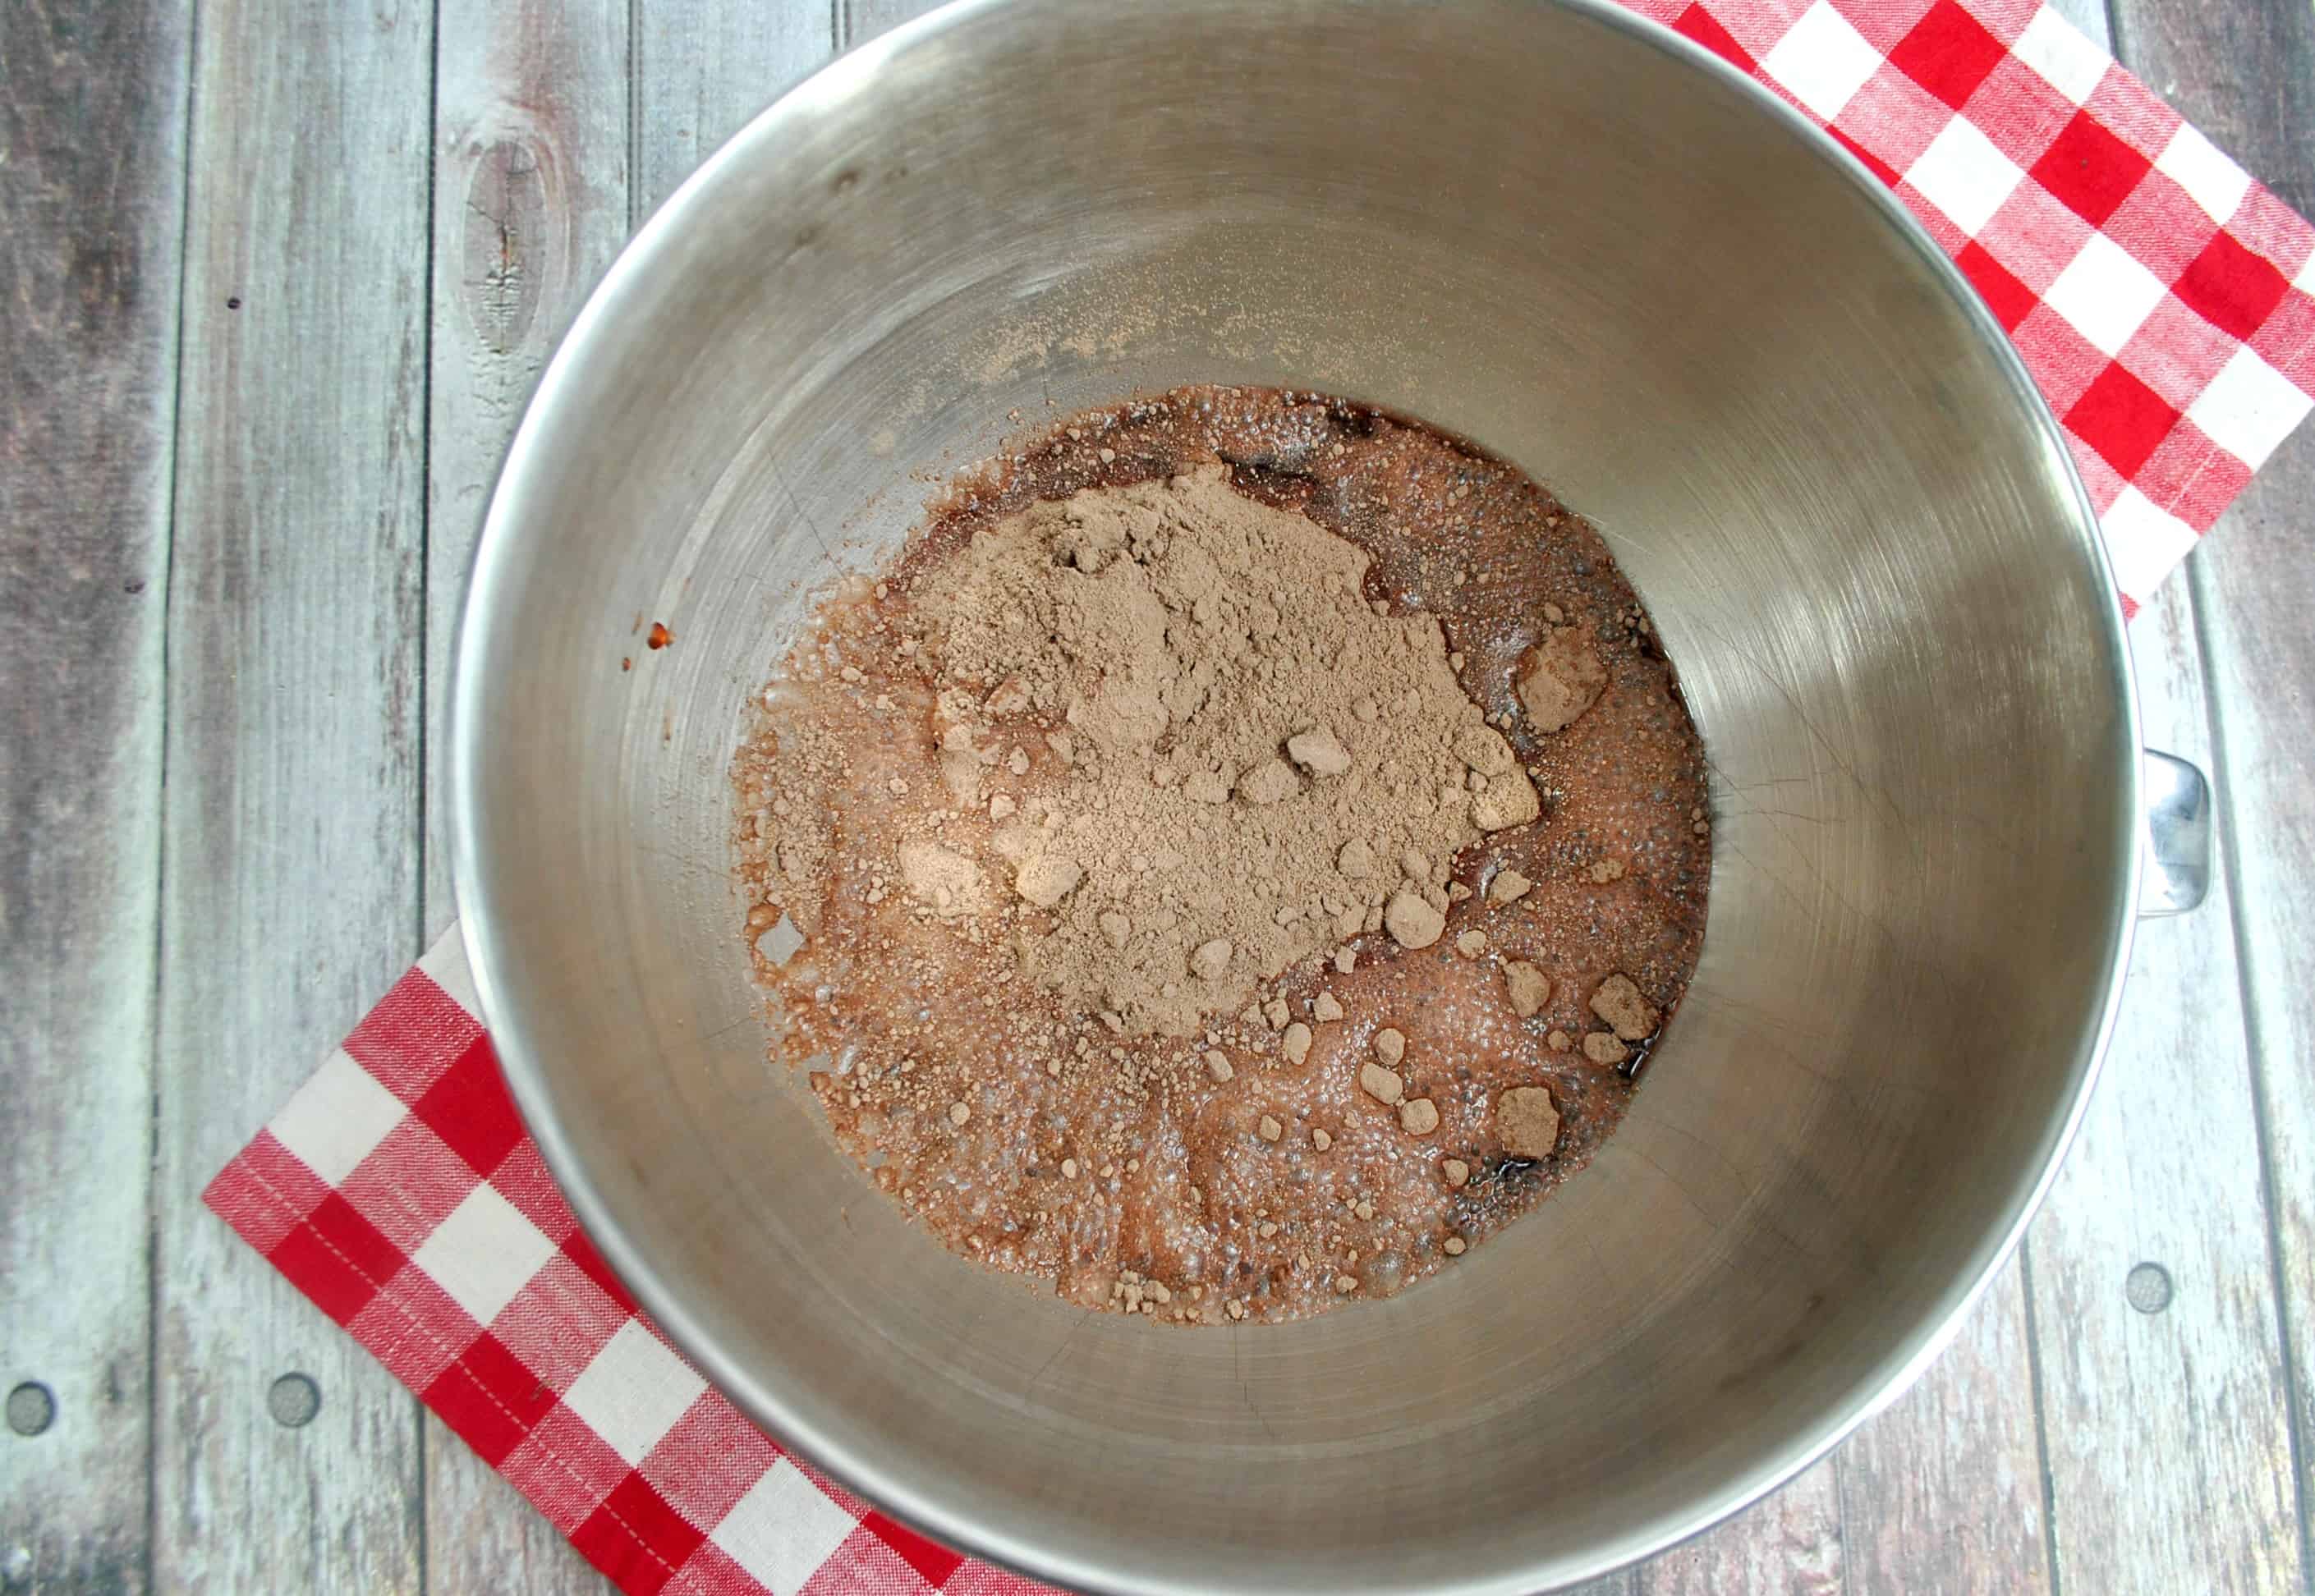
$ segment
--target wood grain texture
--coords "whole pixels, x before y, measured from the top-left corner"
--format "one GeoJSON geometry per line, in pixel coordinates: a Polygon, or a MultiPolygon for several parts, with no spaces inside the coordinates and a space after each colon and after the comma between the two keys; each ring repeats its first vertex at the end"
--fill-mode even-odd
{"type": "MultiPolygon", "coordinates": [[[[438,12],[425,567],[426,837],[422,921],[429,942],[455,918],[443,809],[446,698],[452,647],[471,556],[503,456],[547,359],[627,234],[629,0],[442,0],[438,12]]],[[[426,1588],[432,1592],[607,1592],[612,1588],[554,1526],[437,1418],[424,1416],[426,1588]]]]}
{"type": "Polygon", "coordinates": [[[2309,950],[2315,947],[2315,554],[2311,551],[2311,506],[2315,506],[2315,435],[2302,430],[2272,459],[2191,561],[2189,575],[2215,701],[2220,837],[2232,901],[2266,1163],[2268,1203],[2293,1399],[2302,1566],[2315,1572],[2310,1521],[2315,1514],[2315,980],[2310,980],[2309,950]]]}
{"type": "Polygon", "coordinates": [[[2219,743],[2219,825],[2235,922],[2266,1165],[2266,1193],[2293,1403],[2302,1566],[2315,1570],[2309,1519],[2315,1514],[2315,988],[2308,971],[2308,950],[2315,945],[2315,560],[2309,557],[2310,505],[2315,503],[2315,438],[2302,432],[2220,523],[2213,544],[2196,553],[2189,574],[2214,691],[2219,743]]]}
{"type": "Polygon", "coordinates": [[[423,1584],[417,1403],[389,1373],[200,1205],[199,1192],[418,953],[419,785],[431,7],[411,0],[349,11],[279,0],[214,0],[201,9],[195,53],[177,479],[170,589],[158,1071],[155,1583],[163,1590],[415,1592],[423,1584]],[[319,1414],[299,1429],[269,1416],[268,1388],[293,1370],[319,1387],[319,1414]]]}
{"type": "MultiPolygon", "coordinates": [[[[2283,1369],[2258,1148],[2227,895],[2222,884],[2200,913],[2141,923],[2116,1033],[2080,1135],[2027,1242],[2051,1474],[2057,1580],[2060,1590],[2161,1596],[2182,1590],[2276,1593],[2303,1589],[2283,1369]],[[2130,1277],[2144,1264],[2160,1268],[2169,1285],[2166,1305],[2154,1276],[2135,1294],[2130,1277]]],[[[2137,616],[2131,636],[2148,742],[2202,763],[2210,754],[2199,656],[2186,587],[2173,582],[2137,616]]]]}
{"type": "Polygon", "coordinates": [[[936,8],[940,0],[834,0],[838,49],[849,49],[936,8]]]}
{"type": "Polygon", "coordinates": [[[1566,1588],[1559,1596],[1636,1596],[1637,1573],[1628,1568],[1579,1585],[1566,1588]]]}
{"type": "Polygon", "coordinates": [[[441,794],[444,707],[452,645],[473,552],[504,454],[549,357],[628,233],[628,0],[441,0],[438,20],[429,404],[426,671],[427,820],[423,927],[430,943],[454,918],[441,794]]]}
{"type": "MultiPolygon", "coordinates": [[[[2274,1272],[2280,1297],[2293,1388],[2302,1565],[2315,1569],[2308,1522],[2315,1500],[2315,982],[2310,982],[2310,948],[2315,948],[2315,432],[2303,426],[2271,458],[2190,560],[2187,575],[2201,636],[2216,733],[2220,834],[2234,916],[2275,1235],[2274,1272]]],[[[2115,0],[2124,58],[2250,172],[2303,214],[2315,213],[2315,11],[2295,0],[2115,0]]]]}
{"type": "Polygon", "coordinates": [[[1836,1596],[1845,1589],[1840,1495],[1831,1457],[1814,1465],[1779,1491],[1690,1541],[1637,1567],[1634,1572],[1636,1596],[1725,1596],[1730,1592],[1782,1593],[1786,1596],[1836,1596]]]}
{"type": "Polygon", "coordinates": [[[632,142],[636,155],[630,215],[636,223],[648,217],[705,158],[794,82],[824,61],[836,47],[831,7],[822,0],[771,0],[759,4],[732,4],[726,0],[636,0],[632,142]]]}
{"type": "Polygon", "coordinates": [[[9,1589],[135,1592],[147,1583],[150,1145],[165,586],[189,38],[182,14],[157,0],[0,6],[0,1043],[8,1108],[0,1143],[0,1391],[36,1381],[53,1395],[53,1422],[37,1437],[0,1433],[0,1578],[9,1589]]]}
{"type": "Polygon", "coordinates": [[[1834,1457],[1840,1490],[1846,1590],[1862,1596],[1907,1596],[1922,1590],[2027,1595],[2051,1590],[2043,1469],[2020,1268],[2014,1259],[1997,1277],[1947,1351],[1911,1391],[1859,1431],[1834,1457]]]}

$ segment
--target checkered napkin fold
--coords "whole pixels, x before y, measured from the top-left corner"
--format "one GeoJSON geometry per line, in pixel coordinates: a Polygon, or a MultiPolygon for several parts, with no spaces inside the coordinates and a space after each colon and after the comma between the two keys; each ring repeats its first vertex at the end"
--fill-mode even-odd
{"type": "MultiPolygon", "coordinates": [[[[1038,1587],[950,1552],[872,1510],[767,1439],[697,1375],[644,1318],[578,1228],[503,1087],[455,931],[410,971],[207,1191],[208,1204],[528,1498],[625,1592],[731,1595],[1032,1591],[1038,1587]]],[[[1734,63],[1806,113],[1896,191],[1955,259],[2012,338],[2061,422],[2101,519],[2126,608],[2149,595],[2315,403],[2315,232],[2052,9],[2016,0],[1628,0],[1629,4],[1734,63]]]]}

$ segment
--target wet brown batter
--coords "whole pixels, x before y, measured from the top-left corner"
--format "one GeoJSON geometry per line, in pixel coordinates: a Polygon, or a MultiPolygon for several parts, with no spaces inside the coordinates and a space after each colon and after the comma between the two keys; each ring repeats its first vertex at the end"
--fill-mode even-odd
{"type": "Polygon", "coordinates": [[[839,1140],[886,1190],[961,1254],[1051,1285],[1066,1299],[1187,1323],[1282,1319],[1405,1288],[1494,1234],[1587,1162],[1627,1107],[1636,1073],[1692,973],[1705,921],[1708,843],[1702,750],[1648,622],[1594,531],[1517,470],[1424,428],[1337,400],[1259,390],[1193,389],[1074,420],[955,488],[879,583],[833,598],[766,697],[735,767],[749,936],[776,1013],[777,1054],[805,1068],[839,1140]],[[1244,498],[1299,514],[1370,555],[1363,597],[1382,614],[1436,616],[1460,686],[1505,740],[1540,801],[1540,819],[1490,831],[1389,902],[1443,910],[1444,927],[1384,925],[1381,891],[1313,907],[1311,952],[1260,980],[1252,1005],[1175,1024],[1165,994],[1128,1013],[1066,1001],[1025,950],[1064,927],[1073,905],[996,894],[961,861],[993,858],[1074,779],[1071,728],[992,681],[971,684],[995,734],[976,754],[944,732],[942,629],[927,622],[926,601],[968,543],[1034,504],[1220,467],[1244,498]]]}

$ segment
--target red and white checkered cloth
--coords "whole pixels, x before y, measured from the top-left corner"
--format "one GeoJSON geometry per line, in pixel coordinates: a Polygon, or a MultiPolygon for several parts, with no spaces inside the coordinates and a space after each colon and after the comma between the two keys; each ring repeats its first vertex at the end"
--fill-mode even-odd
{"type": "MultiPolygon", "coordinates": [[[[644,1318],[578,1228],[503,1087],[455,932],[434,947],[207,1190],[209,1204],[520,1490],[625,1592],[729,1595],[1033,1592],[1040,1587],[960,1556],[868,1508],[768,1440],[699,1377],[644,1318]]],[[[2062,422],[2102,520],[2126,607],[2149,595],[2315,402],[2315,232],[2053,10],[2016,0],[1631,0],[1630,4],[1730,59],[1807,112],[1894,188],[1959,263],[2015,341],[2062,422]]]]}
{"type": "Polygon", "coordinates": [[[1974,284],[2017,346],[2063,430],[2104,530],[2127,614],[2156,589],[2315,402],[2315,231],[2053,8],[2021,0],[1629,0],[1626,3],[1727,58],[1806,113],[1895,191],[1974,284]]]}
{"type": "Polygon", "coordinates": [[[877,1512],[777,1446],[701,1379],[644,1317],[581,1232],[519,1117],[482,1024],[463,946],[454,927],[411,970],[205,1192],[208,1203],[519,1489],[625,1592],[904,1596],[934,1589],[962,1596],[1004,1596],[1043,1588],[954,1554],[877,1512]]]}

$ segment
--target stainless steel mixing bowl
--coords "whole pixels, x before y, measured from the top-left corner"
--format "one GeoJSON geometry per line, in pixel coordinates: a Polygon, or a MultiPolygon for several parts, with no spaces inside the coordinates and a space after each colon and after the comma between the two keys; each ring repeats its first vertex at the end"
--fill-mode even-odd
{"type": "Polygon", "coordinates": [[[608,276],[546,376],[507,466],[477,557],[454,683],[453,828],[464,924],[501,1060],[549,1160],[608,1258],[700,1368],[764,1424],[893,1512],[956,1543],[1055,1580],[1108,1590],[1527,1590],[1595,1573],[1699,1529],[1801,1469],[1922,1369],[2021,1229],[2078,1118],[2113,1011],[2137,883],[2139,751],[2120,619],[2089,511],[2052,421],[1993,323],[1885,191],[1777,102],[1704,55],[1603,4],[1192,0],[1158,9],[1018,0],[954,6],[852,53],[781,98],[668,203],[608,276]],[[1181,1332],[1071,1309],[946,1255],[840,1156],[799,1086],[769,1067],[730,879],[728,767],[744,700],[771,673],[812,592],[891,548],[917,514],[925,480],[1060,412],[1191,380],[1305,386],[1400,407],[1508,457],[1593,515],[1662,627],[1714,763],[1716,856],[1703,963],[1628,1122],[1590,1172],[1444,1276],[1394,1299],[1283,1327],[1181,1332]]]}

